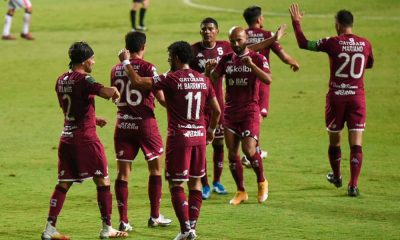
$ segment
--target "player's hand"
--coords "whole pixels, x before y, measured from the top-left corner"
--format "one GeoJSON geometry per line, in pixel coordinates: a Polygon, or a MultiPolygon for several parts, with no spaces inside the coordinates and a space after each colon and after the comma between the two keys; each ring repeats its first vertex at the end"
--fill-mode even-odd
{"type": "Polygon", "coordinates": [[[209,72],[215,68],[217,64],[217,61],[214,59],[210,59],[210,60],[206,62],[205,66],[205,70],[209,72]]]}
{"type": "Polygon", "coordinates": [[[102,128],[103,127],[107,124],[107,122],[105,118],[101,117],[96,117],[96,125],[102,128]]]}
{"type": "Polygon", "coordinates": [[[112,99],[113,103],[117,104],[119,102],[120,98],[120,93],[117,88],[113,86],[112,89],[113,87],[115,91],[112,97],[112,99]]]}
{"type": "Polygon", "coordinates": [[[129,60],[130,58],[130,53],[127,49],[123,49],[121,50],[120,50],[118,54],[119,58],[119,59],[121,62],[125,60],[129,60]]]}
{"type": "Polygon", "coordinates": [[[248,67],[250,67],[254,64],[250,56],[245,56],[241,58],[242,63],[246,65],[248,67]]]}
{"type": "Polygon", "coordinates": [[[292,64],[291,62],[290,67],[293,71],[293,72],[297,72],[298,71],[300,67],[298,63],[296,62],[293,63],[292,64]]]}
{"type": "Polygon", "coordinates": [[[206,143],[207,145],[211,143],[213,142],[211,141],[213,141],[215,137],[215,133],[213,132],[211,132],[207,131],[206,136],[206,143]]]}
{"type": "Polygon", "coordinates": [[[299,22],[301,21],[303,16],[304,16],[304,12],[300,12],[299,4],[295,3],[290,6],[289,11],[291,15],[292,21],[299,21],[299,22]]]}
{"type": "Polygon", "coordinates": [[[286,33],[287,26],[288,25],[284,24],[280,26],[279,26],[276,32],[275,31],[276,41],[277,41],[281,39],[286,33]]]}

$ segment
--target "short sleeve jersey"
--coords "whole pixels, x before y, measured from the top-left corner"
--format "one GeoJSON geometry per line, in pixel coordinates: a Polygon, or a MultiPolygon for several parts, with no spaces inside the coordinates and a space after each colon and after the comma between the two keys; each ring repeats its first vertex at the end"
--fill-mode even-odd
{"type": "MultiPolygon", "coordinates": [[[[274,34],[273,32],[264,30],[259,28],[249,28],[245,30],[248,36],[247,44],[249,45],[251,44],[255,44],[265,40],[275,35],[274,34]]],[[[260,54],[266,57],[270,65],[270,58],[269,54],[271,49],[277,55],[282,48],[279,42],[275,41],[269,48],[266,48],[261,51],[259,51],[260,54]]]]}
{"type": "Polygon", "coordinates": [[[239,56],[233,52],[224,55],[214,70],[218,75],[225,75],[226,91],[226,97],[224,117],[224,121],[238,122],[250,117],[259,117],[259,108],[258,104],[259,98],[259,87],[261,82],[259,80],[249,67],[242,63],[241,58],[244,56],[248,55],[257,66],[265,72],[270,73],[267,59],[263,56],[253,51],[248,51],[245,55],[239,56]]]}
{"type": "MultiPolygon", "coordinates": [[[[152,91],[133,87],[126,73],[122,64],[120,63],[113,67],[111,71],[111,85],[117,87],[121,93],[121,97],[119,103],[117,104],[118,108],[117,119],[117,125],[121,123],[121,121],[139,121],[150,118],[154,118],[154,108],[155,106],[154,101],[155,97],[152,91]]],[[[130,61],[133,68],[140,76],[145,77],[153,77],[158,75],[155,66],[148,62],[144,60],[140,59],[131,59],[130,61]]]]}
{"type": "MultiPolygon", "coordinates": [[[[202,42],[198,42],[192,45],[193,52],[195,57],[194,58],[190,65],[190,67],[198,72],[203,73],[205,72],[205,66],[207,62],[213,59],[219,62],[223,55],[232,52],[232,50],[229,42],[225,41],[216,41],[216,45],[212,48],[207,48],[203,46],[202,42]]],[[[223,91],[222,82],[223,81],[219,80],[215,82],[214,81],[213,85],[216,96],[221,109],[223,109],[224,103],[224,98],[223,91]]],[[[208,114],[211,112],[208,106],[206,106],[205,113],[208,114]]]]}
{"type": "Polygon", "coordinates": [[[77,143],[84,143],[96,141],[98,140],[96,132],[95,104],[94,95],[98,95],[100,90],[103,86],[95,81],[90,75],[71,71],[63,74],[57,79],[55,89],[61,109],[62,108],[64,115],[64,128],[61,137],[62,142],[74,144],[77,143]]]}
{"type": "Polygon", "coordinates": [[[317,50],[328,53],[330,64],[330,70],[329,93],[338,96],[359,95],[364,93],[364,85],[363,80],[365,69],[372,67],[374,60],[372,52],[372,48],[370,42],[364,38],[362,38],[352,34],[343,35],[329,38],[321,39],[317,42],[317,50]]]}
{"type": "Polygon", "coordinates": [[[168,124],[168,133],[167,146],[172,146],[176,145],[185,146],[193,146],[206,144],[206,134],[204,116],[204,108],[207,102],[211,100],[216,95],[209,79],[196,71],[191,69],[183,69],[174,72],[170,72],[165,75],[162,75],[153,77],[153,88],[157,90],[163,90],[167,106],[168,124]]]}

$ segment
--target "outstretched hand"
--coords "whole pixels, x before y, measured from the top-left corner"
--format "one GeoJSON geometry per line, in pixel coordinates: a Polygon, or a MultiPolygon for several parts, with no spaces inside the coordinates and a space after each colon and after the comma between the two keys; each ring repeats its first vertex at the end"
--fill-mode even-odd
{"type": "Polygon", "coordinates": [[[284,36],[286,34],[285,31],[287,29],[287,25],[286,24],[282,24],[284,25],[279,26],[275,34],[276,38],[276,41],[280,40],[282,36],[284,36]]]}
{"type": "Polygon", "coordinates": [[[96,125],[102,128],[103,127],[107,124],[107,120],[106,119],[102,117],[97,117],[96,115],[96,125]]]}
{"type": "Polygon", "coordinates": [[[130,53],[127,49],[123,49],[119,51],[118,55],[119,59],[121,62],[125,60],[129,60],[130,58],[130,53]]]}
{"type": "Polygon", "coordinates": [[[304,15],[304,12],[300,12],[300,9],[298,4],[297,3],[293,3],[293,5],[292,3],[289,9],[289,11],[291,15],[292,21],[299,21],[299,23],[304,15]]]}

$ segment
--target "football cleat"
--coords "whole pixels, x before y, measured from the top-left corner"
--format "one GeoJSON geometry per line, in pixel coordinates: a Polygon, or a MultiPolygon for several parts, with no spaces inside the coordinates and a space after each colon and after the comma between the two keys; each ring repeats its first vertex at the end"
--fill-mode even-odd
{"type": "Polygon", "coordinates": [[[247,192],[243,191],[237,191],[233,199],[231,199],[229,203],[232,205],[239,205],[241,202],[246,201],[248,200],[248,196],[247,192]]]}
{"type": "Polygon", "coordinates": [[[339,178],[335,178],[333,173],[331,172],[326,175],[327,181],[331,183],[332,184],[334,184],[337,188],[342,187],[342,180],[341,175],[339,178]]]}
{"type": "Polygon", "coordinates": [[[136,30],[144,32],[145,31],[147,31],[147,27],[145,26],[143,26],[139,25],[136,29],[136,30]]]}
{"type": "Polygon", "coordinates": [[[219,182],[214,182],[213,185],[212,191],[217,193],[218,194],[224,195],[228,193],[225,189],[223,185],[218,181],[219,182]]]}
{"type": "Polygon", "coordinates": [[[178,233],[178,235],[173,239],[176,240],[192,240],[196,239],[197,235],[196,236],[195,230],[191,229],[190,231],[182,233],[178,233]]]}
{"type": "Polygon", "coordinates": [[[203,186],[202,191],[202,199],[205,200],[209,199],[210,197],[210,186],[206,185],[207,186],[203,186]]]}
{"type": "Polygon", "coordinates": [[[55,227],[54,227],[48,222],[46,225],[45,229],[42,234],[41,237],[42,240],[70,240],[70,237],[67,235],[62,234],[57,231],[55,227]]]}
{"type": "Polygon", "coordinates": [[[246,156],[243,156],[241,160],[242,165],[246,167],[247,168],[251,168],[252,167],[251,163],[247,158],[246,156]]]}
{"type": "Polygon", "coordinates": [[[118,238],[123,238],[128,237],[128,233],[127,232],[119,231],[104,223],[103,222],[103,227],[100,232],[100,239],[118,238]]]}
{"type": "Polygon", "coordinates": [[[16,40],[16,38],[15,37],[11,35],[6,35],[8,36],[3,35],[2,38],[2,40],[16,40]]]}
{"type": "Polygon", "coordinates": [[[266,151],[261,151],[261,154],[260,155],[262,159],[266,159],[268,155],[268,152],[266,151]]]}
{"type": "Polygon", "coordinates": [[[259,182],[258,185],[258,202],[261,203],[267,200],[268,196],[268,182],[266,178],[264,182],[259,182]]]}
{"type": "Polygon", "coordinates": [[[34,40],[33,35],[32,37],[31,33],[25,33],[27,34],[22,33],[20,34],[21,38],[28,40],[34,40]]]}
{"type": "Polygon", "coordinates": [[[164,227],[169,226],[172,222],[172,220],[164,217],[161,213],[158,218],[156,218],[150,217],[148,221],[148,227],[155,227],[159,226],[164,227]]]}
{"type": "Polygon", "coordinates": [[[357,197],[359,194],[359,190],[357,186],[348,186],[348,196],[355,197],[357,197]]]}
{"type": "Polygon", "coordinates": [[[128,223],[130,222],[126,223],[122,221],[121,221],[119,225],[119,231],[128,232],[129,232],[133,231],[133,227],[128,223]]]}

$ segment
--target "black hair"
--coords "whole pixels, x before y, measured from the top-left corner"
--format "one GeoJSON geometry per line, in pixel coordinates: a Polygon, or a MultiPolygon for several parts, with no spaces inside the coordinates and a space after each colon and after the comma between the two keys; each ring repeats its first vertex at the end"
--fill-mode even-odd
{"type": "Polygon", "coordinates": [[[70,70],[72,68],[74,64],[78,64],[83,62],[85,61],[94,55],[94,51],[92,49],[89,45],[89,44],[83,41],[79,41],[81,42],[74,42],[70,47],[68,51],[68,53],[70,60],[69,66],[70,70]]]}
{"type": "Polygon", "coordinates": [[[184,64],[187,64],[191,62],[194,57],[194,56],[191,45],[187,42],[183,41],[178,41],[173,43],[168,47],[168,51],[170,55],[170,57],[174,57],[177,56],[180,61],[184,64]]]}
{"type": "Polygon", "coordinates": [[[338,11],[335,17],[338,23],[343,26],[346,27],[352,27],[353,25],[353,16],[351,12],[343,9],[343,10],[338,11]]]}
{"type": "Polygon", "coordinates": [[[135,52],[136,53],[140,51],[144,46],[146,42],[146,36],[145,34],[141,32],[136,31],[134,32],[128,32],[125,37],[125,48],[131,52],[135,52]]]}
{"type": "Polygon", "coordinates": [[[243,16],[248,25],[250,25],[254,24],[261,15],[262,13],[261,7],[257,6],[252,6],[247,8],[246,8],[243,13],[243,16]]]}
{"type": "Polygon", "coordinates": [[[205,18],[201,21],[200,26],[201,27],[203,25],[212,23],[212,25],[213,23],[218,30],[218,24],[217,22],[214,18],[208,17],[206,18],[205,18]]]}

